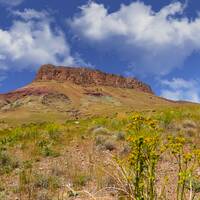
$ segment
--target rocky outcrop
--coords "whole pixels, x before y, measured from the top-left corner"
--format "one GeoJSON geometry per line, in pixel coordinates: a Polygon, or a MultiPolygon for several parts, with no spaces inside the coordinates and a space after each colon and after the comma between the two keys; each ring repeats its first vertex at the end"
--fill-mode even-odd
{"type": "Polygon", "coordinates": [[[39,105],[41,104],[48,107],[59,108],[61,111],[60,106],[64,105],[62,106],[64,107],[70,103],[70,99],[64,94],[57,92],[59,91],[54,91],[50,88],[44,87],[34,87],[28,86],[8,93],[6,94],[1,94],[0,97],[0,110],[5,110],[3,111],[14,109],[22,106],[33,105],[34,101],[36,104],[34,105],[39,105]]]}
{"type": "Polygon", "coordinates": [[[144,92],[153,94],[151,87],[138,80],[134,78],[126,78],[121,76],[110,74],[104,73],[98,70],[88,69],[89,68],[71,67],[63,67],[61,66],[57,67],[53,65],[43,65],[39,70],[35,79],[35,81],[53,81],[51,80],[62,82],[69,81],[75,84],[81,85],[84,86],[108,86],[121,88],[125,88],[134,89],[144,92]]]}
{"type": "Polygon", "coordinates": [[[0,97],[0,107],[5,104],[13,102],[19,99],[21,99],[25,97],[32,96],[36,96],[41,97],[39,96],[45,97],[44,102],[47,98],[50,99],[54,97],[58,97],[58,99],[69,99],[63,94],[61,94],[46,87],[33,87],[29,86],[27,87],[21,88],[19,89],[5,94],[1,94],[0,97]]]}
{"type": "Polygon", "coordinates": [[[9,101],[7,102],[11,102],[24,97],[29,96],[38,96],[47,95],[52,93],[48,88],[42,87],[37,88],[33,87],[26,87],[19,89],[5,94],[1,94],[0,97],[1,100],[4,100],[2,99],[9,101]]]}

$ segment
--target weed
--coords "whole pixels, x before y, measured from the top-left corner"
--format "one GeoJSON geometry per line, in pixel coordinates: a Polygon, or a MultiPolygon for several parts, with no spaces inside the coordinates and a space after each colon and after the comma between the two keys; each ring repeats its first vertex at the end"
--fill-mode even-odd
{"type": "Polygon", "coordinates": [[[193,199],[193,197],[196,193],[195,190],[193,191],[194,182],[194,172],[198,169],[199,165],[200,157],[200,150],[196,149],[196,147],[191,145],[190,149],[185,150],[185,146],[187,141],[185,138],[181,137],[168,136],[168,142],[167,146],[172,154],[176,160],[178,165],[178,170],[177,179],[178,177],[177,187],[176,192],[177,190],[177,200],[181,200],[185,199],[187,184],[189,181],[190,189],[190,193],[191,198],[189,199],[193,199]]]}
{"type": "MultiPolygon", "coordinates": [[[[187,185],[189,185],[189,195],[191,200],[193,199],[196,194],[198,190],[198,182],[194,182],[195,172],[199,166],[200,156],[200,151],[195,146],[185,147],[190,144],[186,140],[186,139],[181,136],[176,137],[174,136],[170,136],[167,141],[161,140],[161,135],[158,121],[143,116],[139,114],[135,114],[130,120],[127,130],[129,136],[127,139],[129,143],[131,149],[129,154],[123,159],[116,159],[117,163],[114,163],[114,166],[117,171],[116,173],[112,173],[111,176],[115,179],[118,186],[115,188],[130,199],[137,200],[152,200],[156,199],[158,195],[156,188],[157,170],[157,166],[162,154],[166,152],[170,151],[176,160],[178,165],[178,168],[177,179],[178,177],[176,195],[177,193],[177,200],[184,200],[187,195],[187,185]]],[[[168,114],[166,120],[167,118],[165,125],[169,124],[171,114],[168,114]]],[[[166,196],[165,195],[162,191],[162,196],[166,196]]]]}
{"type": "Polygon", "coordinates": [[[156,187],[155,183],[156,179],[156,167],[161,153],[159,148],[160,146],[159,132],[158,126],[156,121],[142,116],[138,114],[132,117],[129,125],[128,126],[128,132],[129,136],[127,139],[130,145],[131,150],[127,158],[123,160],[117,159],[115,166],[118,172],[114,176],[118,184],[118,190],[122,193],[126,195],[130,199],[145,199],[154,200],[156,196],[156,187]]]}
{"type": "Polygon", "coordinates": [[[61,185],[60,180],[59,181],[58,177],[54,176],[50,176],[42,174],[36,174],[34,177],[34,183],[35,187],[39,188],[48,189],[54,190],[58,189],[61,185]]]}
{"type": "Polygon", "coordinates": [[[48,134],[50,139],[54,141],[56,141],[60,138],[60,134],[59,127],[57,124],[51,123],[47,125],[46,128],[45,128],[48,134]]]}
{"type": "Polygon", "coordinates": [[[43,141],[38,141],[37,145],[39,148],[39,152],[42,156],[47,157],[58,157],[60,154],[57,152],[53,150],[52,145],[50,142],[51,141],[45,140],[41,140],[43,141]]]}
{"type": "Polygon", "coordinates": [[[76,187],[82,187],[86,185],[86,184],[90,179],[91,178],[87,175],[83,173],[78,173],[80,174],[76,174],[78,175],[74,177],[73,181],[73,185],[76,187]]]}
{"type": "Polygon", "coordinates": [[[171,110],[166,110],[160,114],[157,119],[161,122],[161,124],[165,129],[168,128],[168,127],[170,124],[175,118],[175,113],[176,115],[175,111],[171,110]]]}
{"type": "Polygon", "coordinates": [[[60,154],[52,149],[50,146],[46,146],[41,149],[41,154],[45,157],[58,157],[60,154]]]}
{"type": "Polygon", "coordinates": [[[33,174],[32,163],[31,161],[28,161],[24,162],[19,173],[19,186],[20,200],[24,191],[24,193],[27,193],[28,197],[28,199],[31,199],[34,194],[35,188],[33,182],[33,174]]]}

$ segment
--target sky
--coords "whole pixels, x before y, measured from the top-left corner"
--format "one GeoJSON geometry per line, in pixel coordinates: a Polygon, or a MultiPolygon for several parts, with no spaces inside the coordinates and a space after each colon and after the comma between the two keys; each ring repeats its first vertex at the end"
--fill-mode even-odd
{"type": "Polygon", "coordinates": [[[163,1],[159,0],[95,0],[97,1],[86,0],[0,0],[0,93],[8,92],[25,85],[33,80],[39,67],[44,64],[51,64],[65,66],[78,66],[89,67],[111,73],[135,77],[150,85],[155,93],[160,96],[175,100],[184,100],[196,102],[200,102],[200,6],[199,0],[183,0],[175,1],[167,0],[163,1]]]}

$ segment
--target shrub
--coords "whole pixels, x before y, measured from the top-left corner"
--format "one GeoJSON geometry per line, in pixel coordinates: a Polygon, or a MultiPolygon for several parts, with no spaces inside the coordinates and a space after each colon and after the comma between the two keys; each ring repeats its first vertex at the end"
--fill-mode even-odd
{"type": "Polygon", "coordinates": [[[19,166],[19,162],[15,160],[11,157],[10,156],[6,151],[0,151],[0,173],[2,174],[11,172],[11,171],[19,166]]]}
{"type": "Polygon", "coordinates": [[[191,190],[191,188],[193,192],[194,190],[194,193],[200,193],[200,181],[196,178],[191,181],[187,180],[186,183],[186,188],[189,190],[191,190]]]}
{"type": "Polygon", "coordinates": [[[35,187],[40,188],[46,189],[50,189],[54,190],[59,188],[61,186],[60,179],[59,181],[58,177],[54,176],[50,176],[42,174],[36,174],[34,178],[34,183],[35,187]]]}
{"type": "Polygon", "coordinates": [[[125,140],[125,133],[123,132],[118,132],[116,135],[117,140],[125,140]]]}
{"type": "Polygon", "coordinates": [[[193,129],[197,128],[197,124],[193,121],[188,119],[186,120],[184,120],[183,123],[183,128],[193,128],[193,129]]]}
{"type": "Polygon", "coordinates": [[[103,127],[99,127],[95,129],[94,128],[93,133],[95,135],[108,135],[109,134],[109,130],[103,127]]]}
{"type": "Polygon", "coordinates": [[[131,148],[130,145],[126,144],[127,145],[124,145],[122,152],[121,150],[121,155],[127,155],[131,152],[131,148]]]}
{"type": "Polygon", "coordinates": [[[96,145],[103,145],[105,143],[106,139],[106,137],[101,135],[99,135],[95,137],[95,141],[96,145]]]}
{"type": "Polygon", "coordinates": [[[111,151],[112,151],[116,149],[116,147],[115,143],[111,140],[106,140],[104,144],[105,149],[111,151]]]}
{"type": "Polygon", "coordinates": [[[45,157],[58,157],[60,154],[52,149],[50,146],[44,146],[41,150],[41,154],[45,157]]]}
{"type": "Polygon", "coordinates": [[[197,187],[198,185],[194,178],[195,176],[195,171],[199,168],[200,156],[200,150],[195,147],[196,146],[191,146],[186,150],[185,146],[187,145],[187,141],[186,138],[180,137],[169,136],[167,146],[169,150],[176,160],[178,167],[177,179],[178,179],[176,191],[177,199],[181,200],[185,199],[186,193],[187,185],[189,182],[190,192],[190,199],[193,199],[197,192],[197,189],[195,192],[194,188],[195,184],[197,187]]]}
{"type": "MultiPolygon", "coordinates": [[[[130,147],[130,153],[125,158],[116,159],[117,162],[113,162],[116,172],[112,169],[111,176],[115,178],[117,185],[117,189],[121,195],[133,200],[153,200],[158,198],[156,181],[157,179],[157,169],[158,163],[163,153],[169,153],[173,156],[172,161],[176,160],[176,166],[178,170],[177,177],[176,200],[187,200],[187,195],[189,195],[189,199],[194,199],[196,193],[199,192],[199,182],[195,181],[195,171],[198,169],[200,161],[200,150],[192,145],[188,146],[187,140],[181,136],[177,137],[173,136],[168,137],[167,140],[163,140],[160,133],[160,129],[158,125],[158,121],[136,114],[131,119],[127,130],[129,135],[127,139],[130,147]],[[189,194],[188,193],[187,188],[189,188],[189,194]]],[[[165,188],[164,184],[163,188],[165,188]]]]}
{"type": "Polygon", "coordinates": [[[42,156],[47,157],[58,157],[60,154],[52,149],[52,143],[51,145],[50,141],[46,140],[40,140],[42,141],[38,141],[37,146],[39,147],[39,151],[42,156]]]}
{"type": "Polygon", "coordinates": [[[128,124],[128,135],[127,140],[129,144],[130,148],[130,153],[123,159],[116,159],[117,162],[114,165],[116,171],[111,172],[111,176],[115,178],[118,190],[121,194],[121,195],[133,200],[139,199],[143,200],[145,199],[154,200],[156,197],[156,183],[155,185],[156,177],[156,169],[159,158],[161,153],[159,133],[158,128],[157,121],[147,118],[146,118],[141,115],[137,114],[130,118],[130,124],[128,124]]]}

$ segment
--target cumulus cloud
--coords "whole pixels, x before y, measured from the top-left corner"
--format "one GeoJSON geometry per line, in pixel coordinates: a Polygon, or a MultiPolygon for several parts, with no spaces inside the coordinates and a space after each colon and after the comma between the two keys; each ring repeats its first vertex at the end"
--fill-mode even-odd
{"type": "Polygon", "coordinates": [[[22,3],[24,0],[0,0],[0,4],[6,5],[9,6],[16,6],[22,3]]]}
{"type": "Polygon", "coordinates": [[[161,91],[161,96],[173,100],[183,100],[195,102],[199,103],[200,101],[200,97],[199,82],[196,80],[187,80],[180,78],[174,78],[171,80],[162,80],[161,82],[161,86],[162,84],[163,88],[161,91]]]}
{"type": "Polygon", "coordinates": [[[142,74],[166,75],[174,69],[180,67],[187,58],[189,56],[195,51],[200,51],[200,18],[199,16],[192,20],[184,16],[185,3],[184,5],[179,2],[174,2],[162,8],[157,12],[153,10],[151,6],[146,5],[139,0],[128,5],[121,5],[120,9],[110,14],[108,9],[102,4],[95,3],[90,1],[87,5],[82,6],[79,14],[74,16],[70,21],[71,26],[77,35],[90,41],[96,47],[100,47],[104,46],[105,49],[110,48],[110,50],[115,51],[124,59],[126,60],[129,66],[137,66],[135,72],[142,74]]]}
{"type": "Polygon", "coordinates": [[[42,64],[49,63],[59,65],[69,65],[74,64],[75,61],[73,57],[70,52],[70,47],[66,40],[64,33],[58,28],[52,27],[51,22],[45,15],[47,14],[36,12],[38,11],[26,9],[23,13],[18,11],[14,13],[21,18],[17,20],[14,20],[12,26],[8,29],[0,29],[0,70],[6,70],[13,69],[18,70],[33,67],[31,68],[38,67],[42,64]],[[40,18],[36,17],[40,15],[40,18]]]}

